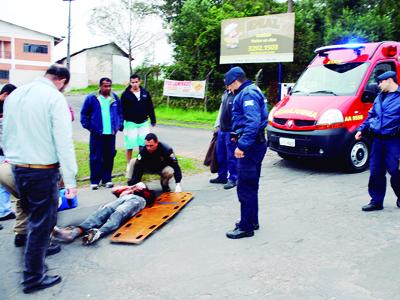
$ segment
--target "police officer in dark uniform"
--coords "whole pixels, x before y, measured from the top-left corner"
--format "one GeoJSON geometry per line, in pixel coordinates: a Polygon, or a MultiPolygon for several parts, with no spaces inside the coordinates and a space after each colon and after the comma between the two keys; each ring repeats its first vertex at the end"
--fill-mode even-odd
{"type": "Polygon", "coordinates": [[[161,177],[160,181],[163,192],[170,192],[169,180],[174,176],[176,184],[175,187],[175,192],[182,192],[180,183],[182,178],[181,170],[172,148],[166,144],[158,141],[158,137],[153,133],[148,133],[145,138],[145,147],[142,148],[138,155],[136,160],[132,158],[128,166],[128,172],[127,177],[130,178],[127,185],[133,185],[141,181],[141,179],[144,173],[159,174],[161,177]]]}
{"type": "Polygon", "coordinates": [[[368,191],[371,197],[370,203],[362,207],[362,211],[369,211],[382,210],[386,189],[386,170],[391,176],[391,185],[397,198],[397,205],[400,209],[400,172],[399,168],[400,158],[400,89],[396,79],[396,72],[392,71],[388,71],[377,77],[377,79],[381,92],[376,98],[367,118],[359,128],[355,136],[358,141],[363,135],[369,135],[372,139],[372,144],[370,160],[370,176],[368,186],[368,191]]]}
{"type": "Polygon", "coordinates": [[[225,85],[236,94],[233,105],[232,116],[232,136],[236,141],[235,157],[237,158],[237,169],[238,173],[237,188],[237,193],[241,208],[241,218],[233,230],[226,233],[227,238],[237,239],[254,236],[254,230],[259,229],[258,212],[258,193],[259,183],[262,161],[265,155],[267,148],[267,142],[265,138],[265,128],[267,125],[267,119],[268,113],[266,103],[266,98],[258,87],[248,80],[242,68],[238,67],[232,67],[225,75],[225,85]]]}

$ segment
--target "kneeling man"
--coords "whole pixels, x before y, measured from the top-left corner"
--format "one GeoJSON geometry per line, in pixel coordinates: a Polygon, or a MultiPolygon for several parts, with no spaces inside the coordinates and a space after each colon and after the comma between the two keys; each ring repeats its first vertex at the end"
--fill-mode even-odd
{"type": "Polygon", "coordinates": [[[159,142],[157,136],[153,133],[148,133],[145,138],[145,146],[139,153],[136,160],[132,159],[129,163],[127,177],[129,178],[128,185],[132,185],[140,182],[144,173],[159,174],[161,178],[160,181],[163,192],[170,192],[169,181],[173,175],[176,183],[175,192],[181,192],[182,190],[180,184],[182,177],[181,170],[176,157],[171,147],[164,143],[159,142]]]}

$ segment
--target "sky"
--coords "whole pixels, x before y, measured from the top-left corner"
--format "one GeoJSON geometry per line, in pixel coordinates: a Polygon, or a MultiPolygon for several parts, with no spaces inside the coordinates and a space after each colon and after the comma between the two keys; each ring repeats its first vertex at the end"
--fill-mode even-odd
{"type": "MultiPolygon", "coordinates": [[[[61,0],[1,0],[0,19],[9,22],[25,27],[58,37],[67,37],[68,31],[68,10],[69,2],[61,0]]],[[[109,42],[107,38],[100,36],[96,36],[91,33],[87,25],[91,9],[97,6],[108,3],[114,0],[75,0],[71,2],[71,54],[85,48],[95,46],[109,42]]],[[[140,64],[143,60],[146,53],[154,63],[171,63],[172,48],[168,45],[166,34],[162,27],[162,22],[161,18],[157,17],[148,21],[151,25],[150,30],[160,36],[154,44],[150,45],[139,53],[135,53],[135,58],[134,65],[140,64]]],[[[67,38],[55,48],[54,56],[55,60],[65,57],[67,52],[67,38]]]]}

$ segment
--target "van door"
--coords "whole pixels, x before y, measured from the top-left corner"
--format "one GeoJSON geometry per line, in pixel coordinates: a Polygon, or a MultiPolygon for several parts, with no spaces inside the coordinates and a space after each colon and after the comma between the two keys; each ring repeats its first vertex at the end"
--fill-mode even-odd
{"type": "Polygon", "coordinates": [[[376,65],[374,69],[369,78],[362,95],[361,100],[364,103],[373,103],[376,97],[380,91],[378,85],[376,78],[380,75],[387,71],[396,71],[396,67],[395,62],[391,61],[384,61],[386,62],[381,62],[376,65]]]}

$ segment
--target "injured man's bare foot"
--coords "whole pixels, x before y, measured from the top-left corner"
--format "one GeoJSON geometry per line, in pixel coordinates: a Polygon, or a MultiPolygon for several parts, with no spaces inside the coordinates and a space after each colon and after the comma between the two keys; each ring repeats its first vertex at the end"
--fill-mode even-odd
{"type": "Polygon", "coordinates": [[[69,243],[75,240],[75,239],[83,234],[83,230],[79,227],[74,226],[70,226],[65,228],[60,228],[56,226],[55,226],[52,233],[53,239],[60,242],[69,243]]]}

